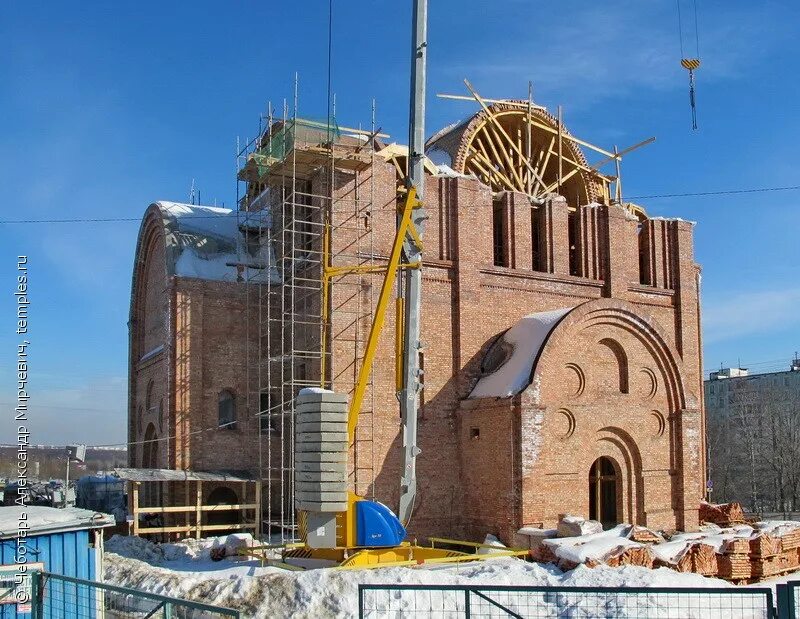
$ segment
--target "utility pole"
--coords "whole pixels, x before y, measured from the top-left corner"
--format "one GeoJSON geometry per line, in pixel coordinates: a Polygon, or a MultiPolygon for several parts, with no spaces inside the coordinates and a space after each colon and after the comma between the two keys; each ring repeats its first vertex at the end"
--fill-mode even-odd
{"type": "MultiPolygon", "coordinates": [[[[415,458],[421,452],[417,445],[418,406],[421,377],[419,357],[422,348],[420,343],[421,271],[422,249],[411,235],[407,235],[402,246],[406,264],[419,264],[416,268],[404,269],[402,280],[398,282],[398,302],[403,310],[402,384],[399,393],[403,434],[404,466],[401,477],[401,492],[398,517],[404,526],[409,522],[413,511],[416,492],[415,458]]],[[[425,192],[424,163],[426,72],[427,50],[427,0],[413,0],[411,62],[408,175],[407,187],[416,189],[417,197],[422,203],[425,192]]],[[[424,207],[413,210],[412,223],[421,238],[426,217],[424,207]]]]}

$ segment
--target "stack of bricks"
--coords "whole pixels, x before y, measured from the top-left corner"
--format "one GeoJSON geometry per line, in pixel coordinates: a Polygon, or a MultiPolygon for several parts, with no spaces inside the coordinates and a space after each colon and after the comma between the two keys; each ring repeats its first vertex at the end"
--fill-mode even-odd
{"type": "Polygon", "coordinates": [[[752,567],[750,557],[750,540],[743,538],[739,538],[730,541],[723,547],[722,552],[718,557],[718,577],[731,581],[738,584],[742,583],[749,582],[752,577],[752,567]]]}
{"type": "Polygon", "coordinates": [[[776,537],[767,534],[763,534],[750,541],[752,573],[752,578],[758,580],[780,574],[797,569],[799,563],[798,550],[798,543],[800,535],[800,530],[796,530],[781,537],[776,537]]]}
{"type": "Polygon", "coordinates": [[[745,522],[744,512],[741,504],[735,502],[723,504],[710,504],[705,502],[701,502],[699,512],[699,520],[702,522],[712,523],[723,527],[745,522]]]}
{"type": "Polygon", "coordinates": [[[749,539],[736,539],[727,543],[718,559],[718,576],[738,584],[756,581],[795,570],[800,566],[800,527],[779,536],[767,533],[761,533],[749,539]]]}

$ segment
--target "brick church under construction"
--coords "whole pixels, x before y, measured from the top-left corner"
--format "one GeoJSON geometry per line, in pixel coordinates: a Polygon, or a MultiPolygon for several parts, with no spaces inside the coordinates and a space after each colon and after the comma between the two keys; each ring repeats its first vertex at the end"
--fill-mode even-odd
{"type": "MultiPolygon", "coordinates": [[[[585,153],[596,152],[600,163],[619,163],[620,152],[603,150],[571,135],[555,116],[528,101],[480,101],[480,112],[431,136],[427,144],[420,365],[423,371],[418,434],[418,496],[408,532],[413,536],[442,535],[480,540],[489,532],[510,544],[521,526],[554,526],[560,514],[576,514],[610,523],[626,522],[666,529],[694,530],[704,492],[705,466],[698,267],[693,254],[693,223],[648,216],[642,207],[622,201],[618,166],[613,177],[587,161],[585,153]]],[[[293,505],[294,397],[303,387],[323,387],[345,394],[353,391],[394,234],[408,151],[376,131],[359,131],[294,117],[272,118],[240,155],[238,206],[232,209],[156,201],[145,212],[136,248],[130,311],[129,463],[132,468],[238,473],[260,480],[263,528],[292,537],[297,526],[293,505]]],[[[395,508],[400,494],[402,440],[396,393],[395,311],[389,309],[349,456],[349,489],[395,508]]],[[[204,502],[245,504],[238,483],[206,483],[204,502]]],[[[183,498],[174,483],[149,501],[168,504],[183,498]]]]}

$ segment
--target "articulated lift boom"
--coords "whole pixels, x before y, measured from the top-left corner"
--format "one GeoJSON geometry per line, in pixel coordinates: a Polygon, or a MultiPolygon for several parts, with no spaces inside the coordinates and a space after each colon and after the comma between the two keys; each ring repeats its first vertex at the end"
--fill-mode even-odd
{"type": "MultiPolygon", "coordinates": [[[[313,437],[303,436],[303,445],[308,439],[320,445],[343,445],[344,453],[321,453],[310,458],[321,463],[330,455],[333,462],[311,466],[320,483],[313,492],[316,502],[312,511],[300,509],[299,521],[303,543],[284,550],[284,558],[311,557],[336,561],[343,567],[364,567],[429,562],[444,562],[480,559],[488,555],[469,554],[435,547],[421,547],[404,541],[414,507],[417,487],[416,474],[418,406],[421,381],[420,352],[422,234],[427,216],[422,205],[424,194],[424,127],[427,42],[426,38],[427,0],[413,0],[413,20],[408,172],[405,197],[399,201],[396,232],[387,267],[362,266],[327,268],[331,274],[382,272],[384,276],[356,386],[346,411],[347,443],[338,443],[340,417],[333,412],[338,395],[300,393],[299,400],[328,402],[310,417],[298,421],[299,426],[315,426],[313,437]],[[326,504],[325,496],[341,497],[340,491],[329,491],[325,479],[335,479],[334,484],[343,483],[339,471],[343,469],[342,459],[346,457],[346,444],[352,445],[364,396],[376,354],[378,341],[396,283],[396,394],[400,404],[404,455],[398,516],[383,505],[348,492],[346,504],[337,498],[326,504]]],[[[330,241],[326,233],[324,252],[326,256],[330,241]]],[[[508,550],[507,555],[520,554],[508,550]]],[[[309,478],[306,472],[303,483],[309,478]]]]}

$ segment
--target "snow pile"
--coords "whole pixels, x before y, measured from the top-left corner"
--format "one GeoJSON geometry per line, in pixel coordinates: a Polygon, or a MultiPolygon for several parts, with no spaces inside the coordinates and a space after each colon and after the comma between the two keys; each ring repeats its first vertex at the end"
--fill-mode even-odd
{"type": "Polygon", "coordinates": [[[186,569],[192,569],[198,565],[212,560],[212,554],[223,549],[222,555],[226,557],[239,558],[238,549],[253,545],[254,541],[252,535],[248,533],[239,533],[223,536],[200,539],[200,540],[189,538],[176,543],[165,543],[157,544],[143,538],[132,536],[115,535],[105,543],[105,550],[121,556],[146,562],[152,565],[170,565],[173,569],[179,566],[186,569]]]}
{"type": "MultiPolygon", "coordinates": [[[[665,568],[655,570],[631,566],[616,568],[601,566],[591,569],[581,565],[566,574],[556,567],[507,558],[490,559],[476,563],[430,568],[424,566],[413,568],[398,567],[369,570],[344,570],[324,569],[302,572],[289,571],[273,567],[239,566],[232,568],[227,560],[217,563],[201,558],[196,549],[213,547],[218,541],[201,540],[197,545],[188,541],[164,546],[187,546],[186,554],[196,557],[190,561],[172,561],[166,558],[171,552],[162,553],[158,565],[150,565],[137,557],[151,556],[151,550],[139,543],[123,543],[115,537],[108,545],[105,564],[105,581],[118,585],[134,587],[155,593],[180,597],[238,609],[244,617],[343,617],[358,616],[358,583],[447,585],[452,584],[490,585],[643,587],[664,586],[689,587],[728,587],[729,583],[692,574],[679,573],[665,568]]],[[[586,611],[605,602],[586,595],[568,602],[577,616],[591,616],[586,611]]],[[[400,610],[397,616],[417,602],[411,594],[395,592],[378,595],[391,596],[392,608],[400,610]]],[[[430,593],[437,608],[455,608],[463,593],[430,593]]],[[[564,603],[556,596],[534,598],[557,617],[558,611],[555,605],[564,603]]],[[[651,603],[668,605],[669,600],[663,598],[651,603]]],[[[642,603],[632,598],[630,604],[642,603]]]]}
{"type": "Polygon", "coordinates": [[[489,554],[508,549],[495,535],[487,534],[484,541],[484,546],[477,549],[475,554],[489,554]]]}
{"type": "Polygon", "coordinates": [[[554,310],[527,315],[519,321],[501,336],[500,340],[493,345],[487,356],[496,351],[498,346],[508,348],[511,352],[495,370],[481,377],[468,397],[473,398],[501,398],[510,397],[520,392],[530,384],[534,364],[547,338],[558,323],[573,307],[554,310]]]}
{"type": "Polygon", "coordinates": [[[800,529],[800,522],[794,521],[761,521],[754,524],[755,528],[761,533],[770,535],[774,537],[782,537],[800,529]]]}
{"type": "Polygon", "coordinates": [[[573,537],[600,533],[603,531],[602,524],[595,520],[587,520],[579,516],[566,515],[559,519],[557,527],[557,533],[558,537],[573,537]]]}

